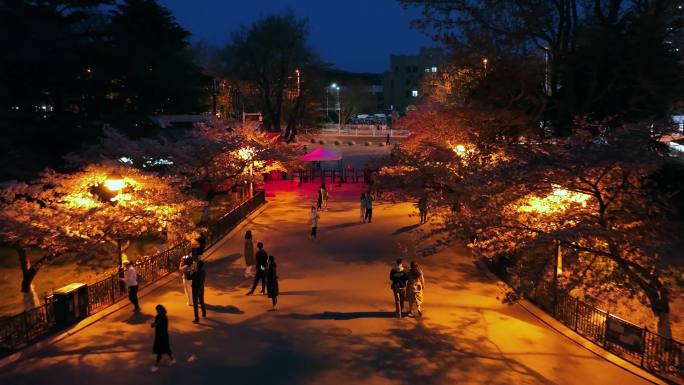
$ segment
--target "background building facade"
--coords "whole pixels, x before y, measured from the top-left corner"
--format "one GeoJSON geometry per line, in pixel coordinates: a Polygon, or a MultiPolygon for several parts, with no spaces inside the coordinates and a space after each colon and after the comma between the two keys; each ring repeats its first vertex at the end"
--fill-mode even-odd
{"type": "Polygon", "coordinates": [[[422,48],[418,55],[390,55],[390,68],[384,75],[383,84],[385,105],[388,109],[402,114],[420,102],[424,96],[421,87],[423,78],[426,73],[434,73],[438,71],[444,57],[442,49],[438,48],[422,48]]]}

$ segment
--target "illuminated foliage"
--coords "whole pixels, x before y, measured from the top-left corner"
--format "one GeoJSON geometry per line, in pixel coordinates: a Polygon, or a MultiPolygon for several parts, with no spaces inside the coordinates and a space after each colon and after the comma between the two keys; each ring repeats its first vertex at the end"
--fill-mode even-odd
{"type": "Polygon", "coordinates": [[[86,164],[90,162],[102,160],[118,160],[143,170],[154,171],[162,175],[172,177],[171,181],[184,187],[191,186],[203,188],[203,199],[211,200],[219,188],[228,188],[242,184],[248,180],[250,166],[257,181],[262,173],[278,167],[296,167],[299,147],[293,144],[285,145],[278,136],[270,136],[257,130],[253,125],[225,127],[223,123],[215,122],[211,124],[199,124],[178,138],[171,138],[164,136],[134,140],[114,130],[108,130],[97,145],[87,149],[81,155],[71,154],[68,158],[72,164],[86,164]]]}
{"type": "Polygon", "coordinates": [[[66,174],[49,171],[44,172],[38,180],[30,184],[14,184],[2,189],[2,210],[0,214],[0,237],[15,248],[18,254],[23,274],[22,291],[28,291],[33,278],[42,265],[66,253],[76,253],[80,255],[116,255],[116,245],[145,236],[161,238],[170,243],[196,238],[195,225],[190,215],[192,210],[204,206],[201,202],[186,196],[166,179],[130,167],[117,164],[105,165],[87,165],[77,172],[66,174]],[[33,265],[25,252],[29,249],[42,251],[43,255],[33,265]],[[106,186],[121,188],[113,191],[106,186]],[[114,174],[118,179],[111,179],[114,174]]]}

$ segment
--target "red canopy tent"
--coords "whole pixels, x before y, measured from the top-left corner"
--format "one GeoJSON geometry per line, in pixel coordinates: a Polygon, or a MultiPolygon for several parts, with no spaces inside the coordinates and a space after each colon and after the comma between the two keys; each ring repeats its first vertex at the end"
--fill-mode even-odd
{"type": "Polygon", "coordinates": [[[327,148],[323,147],[319,147],[309,153],[302,156],[300,158],[301,161],[310,162],[333,161],[338,161],[342,159],[341,155],[332,151],[327,148]]]}

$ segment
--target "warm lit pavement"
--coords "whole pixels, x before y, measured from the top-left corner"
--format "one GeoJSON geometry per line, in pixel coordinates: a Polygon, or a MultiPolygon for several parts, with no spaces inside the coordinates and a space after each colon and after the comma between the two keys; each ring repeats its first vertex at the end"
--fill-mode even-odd
{"type": "Polygon", "coordinates": [[[292,192],[276,192],[265,211],[248,226],[278,261],[281,288],[280,309],[271,313],[269,300],[263,296],[245,296],[248,283],[242,276],[242,232],[222,245],[208,267],[208,288],[209,318],[200,325],[191,324],[192,310],[186,306],[179,283],[174,282],[142,299],[145,316],[132,316],[129,306],[0,374],[1,384],[94,384],[415,384],[639,384],[647,382],[598,357],[550,329],[519,306],[501,304],[499,289],[478,271],[467,254],[451,248],[422,259],[427,281],[424,319],[394,319],[387,275],[392,260],[401,253],[408,261],[420,241],[415,239],[417,217],[407,216],[414,211],[413,205],[375,205],[373,224],[358,224],[358,190],[331,193],[331,210],[322,214],[319,242],[308,241],[307,213],[312,197],[300,198],[295,187],[292,192]],[[155,304],[164,303],[170,312],[171,343],[179,363],[174,367],[163,367],[155,374],[149,373],[153,332],[149,325],[155,304]]]}

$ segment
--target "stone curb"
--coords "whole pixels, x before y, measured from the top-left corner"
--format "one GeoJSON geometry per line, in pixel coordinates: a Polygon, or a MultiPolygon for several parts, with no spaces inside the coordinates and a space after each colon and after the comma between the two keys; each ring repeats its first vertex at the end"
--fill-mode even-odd
{"type": "MultiPolygon", "coordinates": [[[[559,321],[543,311],[527,300],[522,298],[515,302],[531,315],[539,320],[551,329],[564,336],[576,344],[584,348],[599,357],[646,381],[650,382],[657,385],[667,385],[671,384],[684,385],[684,382],[663,378],[648,372],[640,367],[614,354],[609,352],[578,334],[559,321]]],[[[476,262],[477,267],[492,281],[504,283],[500,279],[489,270],[482,258],[478,258],[476,262]]]]}
{"type": "MultiPolygon", "coordinates": [[[[0,370],[6,370],[10,365],[15,364],[24,359],[29,358],[47,346],[53,345],[73,335],[124,308],[133,306],[127,300],[123,299],[100,311],[86,318],[65,330],[30,345],[4,358],[0,359],[0,370]]],[[[233,229],[208,249],[205,253],[208,256],[204,259],[208,261],[221,245],[222,245],[257,216],[266,209],[269,203],[265,202],[243,220],[233,229]]],[[[178,273],[172,273],[160,279],[141,289],[139,293],[139,298],[142,298],[159,289],[164,287],[178,278],[178,273]]]]}

